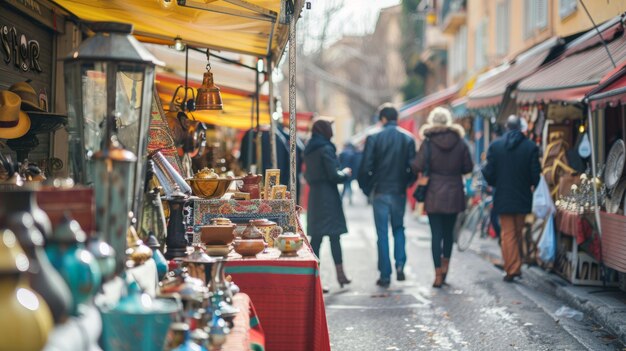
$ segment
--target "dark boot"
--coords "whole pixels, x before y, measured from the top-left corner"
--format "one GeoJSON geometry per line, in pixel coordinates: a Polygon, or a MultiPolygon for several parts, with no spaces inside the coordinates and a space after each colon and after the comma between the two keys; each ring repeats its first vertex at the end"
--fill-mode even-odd
{"type": "Polygon", "coordinates": [[[351,283],[351,281],[345,274],[342,264],[335,264],[336,268],[337,280],[341,288],[343,288],[343,286],[351,283]]]}
{"type": "Polygon", "coordinates": [[[443,257],[441,258],[442,268],[442,273],[443,283],[445,283],[449,267],[449,265],[450,259],[448,258],[443,257]]]}
{"type": "Polygon", "coordinates": [[[435,268],[435,280],[433,284],[433,287],[436,288],[441,288],[441,287],[443,283],[443,279],[442,268],[435,268]]]}

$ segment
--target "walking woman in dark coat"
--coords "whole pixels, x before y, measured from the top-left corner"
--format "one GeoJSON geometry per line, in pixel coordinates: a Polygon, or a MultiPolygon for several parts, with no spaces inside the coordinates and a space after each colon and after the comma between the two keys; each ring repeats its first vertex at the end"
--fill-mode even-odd
{"type": "Polygon", "coordinates": [[[341,170],[336,153],[336,147],[330,140],[333,135],[331,123],[325,120],[317,120],[312,126],[312,136],[304,151],[304,161],[306,165],[305,177],[310,187],[308,202],[307,221],[307,232],[312,237],[311,245],[315,254],[319,257],[320,247],[324,236],[328,236],[330,240],[332,255],[335,263],[338,283],[342,286],[351,282],[346,276],[343,269],[342,252],[340,241],[340,235],[347,232],[347,228],[340,195],[338,189],[338,184],[345,182],[351,175],[352,171],[349,167],[341,170]]]}
{"type": "Polygon", "coordinates": [[[439,288],[444,283],[448,270],[453,244],[453,231],[457,215],[465,209],[465,201],[464,188],[462,176],[472,171],[473,165],[468,147],[463,138],[465,132],[461,126],[453,124],[450,112],[442,107],[437,107],[429,114],[428,123],[423,126],[420,132],[425,140],[422,144],[413,165],[415,172],[423,172],[427,161],[426,150],[430,146],[430,176],[424,204],[429,220],[432,236],[432,253],[436,276],[433,287],[439,288]]]}

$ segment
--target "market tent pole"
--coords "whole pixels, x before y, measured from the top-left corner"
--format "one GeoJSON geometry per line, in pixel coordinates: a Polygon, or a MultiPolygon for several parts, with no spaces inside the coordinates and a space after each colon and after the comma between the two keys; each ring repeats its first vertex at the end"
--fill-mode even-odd
{"type": "MultiPolygon", "coordinates": [[[[256,136],[255,140],[256,150],[256,163],[257,173],[263,170],[262,149],[262,133],[260,127],[260,98],[259,100],[260,92],[260,79],[258,70],[255,70],[255,103],[256,125],[256,136]]],[[[258,68],[258,62],[257,65],[258,68]]]]}
{"type": "Polygon", "coordinates": [[[270,125],[270,137],[271,159],[271,167],[274,169],[278,168],[277,162],[276,139],[276,122],[273,117],[273,114],[275,110],[275,103],[273,93],[274,85],[272,77],[273,77],[273,72],[271,56],[267,56],[267,77],[269,84],[269,103],[270,125]]]}
{"type": "Polygon", "coordinates": [[[590,104],[587,104],[588,126],[588,131],[590,138],[591,149],[592,175],[592,186],[594,193],[594,211],[598,232],[601,237],[602,231],[600,217],[600,211],[598,198],[598,194],[596,186],[595,178],[597,177],[596,160],[595,149],[596,151],[595,142],[595,131],[593,123],[591,107],[590,104]]]}
{"type": "Polygon", "coordinates": [[[289,131],[290,153],[290,181],[289,188],[293,202],[295,205],[297,192],[296,189],[296,106],[296,40],[296,25],[297,19],[293,12],[289,16],[289,82],[289,131]]]}

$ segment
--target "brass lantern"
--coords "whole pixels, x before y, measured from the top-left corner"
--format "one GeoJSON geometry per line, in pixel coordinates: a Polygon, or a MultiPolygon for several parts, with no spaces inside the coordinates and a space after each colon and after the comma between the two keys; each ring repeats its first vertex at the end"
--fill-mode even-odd
{"type": "Polygon", "coordinates": [[[210,53],[207,48],[207,67],[206,65],[207,72],[204,73],[202,85],[198,90],[196,101],[196,110],[222,110],[223,106],[222,99],[219,87],[215,85],[212,71],[211,73],[210,57],[210,53]]]}

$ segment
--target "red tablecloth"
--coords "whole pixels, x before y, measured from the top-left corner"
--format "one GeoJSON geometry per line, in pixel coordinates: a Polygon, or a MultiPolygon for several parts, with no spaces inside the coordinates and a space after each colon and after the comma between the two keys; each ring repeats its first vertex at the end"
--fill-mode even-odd
{"type": "Polygon", "coordinates": [[[248,295],[244,293],[239,293],[233,297],[233,306],[239,308],[240,312],[235,318],[233,322],[234,325],[227,337],[225,343],[222,347],[223,350],[230,350],[234,351],[239,350],[245,351],[250,350],[261,351],[265,349],[265,339],[263,329],[262,329],[254,307],[248,295]]]}
{"type": "Polygon", "coordinates": [[[258,254],[256,258],[243,258],[234,252],[229,256],[226,268],[226,273],[232,276],[232,280],[252,299],[260,320],[263,322],[263,328],[267,350],[276,351],[330,350],[330,344],[317,259],[306,244],[298,253],[298,257],[280,257],[280,252],[275,248],[268,249],[268,253],[258,254]]]}

